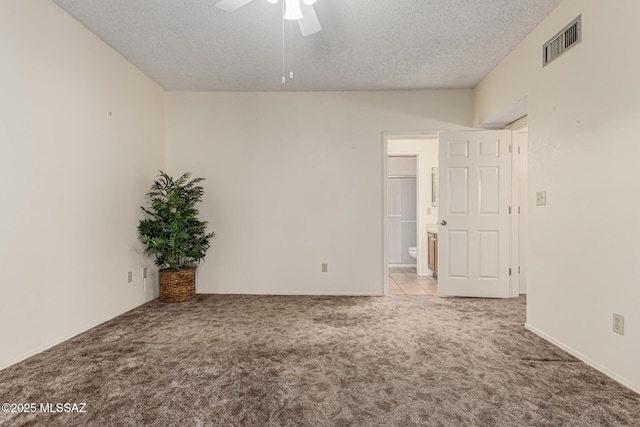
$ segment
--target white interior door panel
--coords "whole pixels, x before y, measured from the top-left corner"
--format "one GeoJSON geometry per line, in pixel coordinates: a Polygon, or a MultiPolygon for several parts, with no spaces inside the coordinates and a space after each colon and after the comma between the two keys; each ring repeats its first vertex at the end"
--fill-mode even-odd
{"type": "Polygon", "coordinates": [[[513,296],[510,284],[510,197],[511,175],[511,131],[479,131],[440,133],[439,182],[439,257],[438,290],[440,296],[491,297],[505,298],[513,296]]]}

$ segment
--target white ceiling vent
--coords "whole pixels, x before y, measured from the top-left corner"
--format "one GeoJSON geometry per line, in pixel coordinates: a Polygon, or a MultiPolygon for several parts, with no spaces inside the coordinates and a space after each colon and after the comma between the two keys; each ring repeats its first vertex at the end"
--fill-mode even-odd
{"type": "Polygon", "coordinates": [[[581,15],[580,15],[546,43],[543,45],[543,67],[547,65],[560,56],[570,48],[582,41],[582,34],[581,15]]]}

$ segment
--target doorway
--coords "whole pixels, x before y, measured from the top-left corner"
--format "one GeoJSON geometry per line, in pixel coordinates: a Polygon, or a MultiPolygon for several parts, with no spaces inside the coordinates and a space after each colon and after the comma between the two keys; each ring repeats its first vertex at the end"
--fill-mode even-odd
{"type": "MultiPolygon", "coordinates": [[[[438,175],[443,175],[438,163],[438,154],[440,133],[432,133],[422,136],[383,136],[384,170],[384,183],[383,187],[384,211],[384,275],[383,294],[389,295],[396,279],[405,282],[412,280],[416,282],[431,273],[427,263],[428,255],[426,231],[434,229],[440,231],[438,207],[441,203],[438,196],[432,198],[438,202],[432,207],[426,207],[433,195],[429,188],[431,175],[424,173],[435,166],[438,175]],[[388,155],[414,155],[418,158],[417,165],[418,210],[416,223],[417,235],[417,266],[416,271],[389,270],[388,265],[387,161],[388,155]],[[424,165],[429,162],[433,163],[429,166],[424,165]]],[[[499,263],[497,270],[501,275],[505,273],[504,265],[508,265],[509,287],[510,298],[527,292],[527,234],[528,192],[527,187],[528,169],[527,165],[528,143],[528,131],[526,115],[505,128],[509,133],[510,143],[508,149],[511,159],[511,165],[508,169],[510,176],[509,207],[510,225],[508,234],[510,234],[509,243],[497,246],[509,247],[509,261],[499,263]]],[[[490,144],[483,140],[483,156],[491,155],[490,144]]],[[[483,238],[490,243],[491,239],[485,238],[488,233],[484,230],[483,238]]],[[[491,170],[483,165],[485,176],[491,170]]],[[[494,267],[489,263],[485,262],[484,267],[494,267]]],[[[491,269],[484,268],[485,273],[491,269]]],[[[492,180],[485,180],[488,184],[492,180]]]]}
{"type": "Polygon", "coordinates": [[[437,294],[437,283],[428,265],[428,240],[427,231],[435,229],[438,215],[432,192],[432,172],[438,163],[438,138],[436,133],[423,136],[385,136],[385,178],[384,187],[385,233],[384,248],[385,268],[384,295],[418,295],[437,294]]]}

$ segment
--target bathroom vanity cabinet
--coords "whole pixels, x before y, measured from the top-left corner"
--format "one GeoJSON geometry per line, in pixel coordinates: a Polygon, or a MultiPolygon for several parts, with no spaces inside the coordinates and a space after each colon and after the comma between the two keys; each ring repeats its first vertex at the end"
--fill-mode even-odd
{"type": "Polygon", "coordinates": [[[437,278],[438,264],[438,234],[430,232],[426,234],[428,234],[428,267],[433,273],[433,277],[437,278]]]}

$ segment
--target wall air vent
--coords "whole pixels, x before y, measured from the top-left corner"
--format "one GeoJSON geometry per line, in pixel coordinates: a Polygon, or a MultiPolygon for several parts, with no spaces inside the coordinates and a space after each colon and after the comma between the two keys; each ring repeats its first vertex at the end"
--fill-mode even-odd
{"type": "Polygon", "coordinates": [[[547,65],[567,51],[570,48],[582,41],[582,34],[581,15],[568,24],[565,28],[543,45],[543,67],[547,65]]]}

